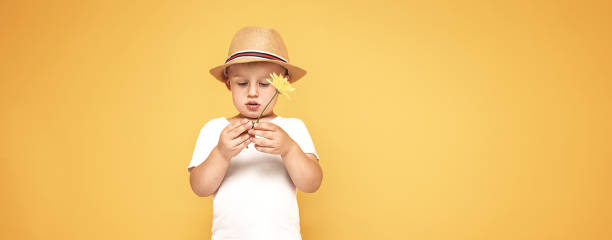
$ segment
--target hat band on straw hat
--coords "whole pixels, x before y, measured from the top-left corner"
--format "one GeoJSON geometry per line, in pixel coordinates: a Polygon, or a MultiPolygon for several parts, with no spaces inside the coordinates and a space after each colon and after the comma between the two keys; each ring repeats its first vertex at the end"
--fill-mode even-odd
{"type": "Polygon", "coordinates": [[[226,61],[224,62],[226,63],[230,62],[238,58],[247,57],[253,57],[265,59],[276,60],[284,62],[288,62],[285,59],[279,56],[272,53],[258,50],[243,50],[245,51],[240,51],[235,53],[228,57],[226,61]]]}

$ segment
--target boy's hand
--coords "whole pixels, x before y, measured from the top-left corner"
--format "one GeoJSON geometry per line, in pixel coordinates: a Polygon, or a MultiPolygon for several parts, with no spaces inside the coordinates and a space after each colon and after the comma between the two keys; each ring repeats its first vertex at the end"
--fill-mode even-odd
{"type": "Polygon", "coordinates": [[[254,128],[249,130],[248,133],[253,136],[252,139],[251,141],[255,143],[255,147],[258,151],[266,153],[284,155],[296,144],[294,141],[282,128],[275,124],[270,122],[260,122],[255,124],[254,128]],[[259,136],[264,138],[255,138],[254,136],[259,136]]]}
{"type": "Polygon", "coordinates": [[[245,131],[251,128],[252,123],[246,119],[242,119],[241,121],[237,121],[225,127],[222,131],[220,135],[219,140],[217,147],[226,160],[229,160],[233,157],[240,153],[244,147],[248,145],[251,141],[251,136],[245,131]]]}

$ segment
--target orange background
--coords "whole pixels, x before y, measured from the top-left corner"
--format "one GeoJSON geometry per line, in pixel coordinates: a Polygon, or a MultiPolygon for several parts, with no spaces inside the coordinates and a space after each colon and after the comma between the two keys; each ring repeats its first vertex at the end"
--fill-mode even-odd
{"type": "Polygon", "coordinates": [[[200,127],[211,118],[236,114],[228,91],[208,74],[208,68],[224,62],[232,35],[242,26],[257,25],[278,29],[289,48],[290,61],[308,70],[308,74],[296,84],[291,101],[281,98],[275,110],[280,116],[300,118],[307,124],[320,157],[324,175],[322,187],[315,194],[298,193],[303,239],[612,239],[612,128],[611,1],[510,1],[505,3],[488,1],[349,1],[345,2],[285,1],[4,1],[0,3],[1,193],[0,239],[209,239],[211,230],[212,198],[198,198],[190,189],[187,169],[200,127]]]}

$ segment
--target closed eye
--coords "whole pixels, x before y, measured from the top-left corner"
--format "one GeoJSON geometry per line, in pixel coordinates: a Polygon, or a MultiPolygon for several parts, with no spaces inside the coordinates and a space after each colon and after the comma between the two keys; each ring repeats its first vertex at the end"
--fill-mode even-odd
{"type": "MultiPolygon", "coordinates": [[[[271,85],[268,83],[260,83],[260,85],[265,87],[266,86],[271,85]]],[[[238,85],[243,86],[247,85],[249,83],[238,83],[238,85]]]]}

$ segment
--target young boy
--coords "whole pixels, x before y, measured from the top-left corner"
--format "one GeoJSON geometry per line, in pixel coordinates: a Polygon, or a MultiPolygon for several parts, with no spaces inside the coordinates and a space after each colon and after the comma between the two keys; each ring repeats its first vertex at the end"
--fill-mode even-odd
{"type": "Polygon", "coordinates": [[[245,27],[238,31],[233,38],[226,63],[213,68],[209,71],[231,91],[234,105],[239,113],[231,118],[220,117],[210,120],[201,128],[189,167],[191,188],[197,195],[202,197],[213,195],[213,209],[212,240],[231,239],[301,239],[296,189],[311,193],[318,189],[322,180],[322,172],[314,145],[305,124],[299,118],[286,118],[276,115],[273,111],[278,95],[273,99],[263,113],[258,123],[252,125],[277,90],[265,80],[272,72],[286,76],[291,83],[305,75],[306,71],[289,63],[286,48],[279,34],[273,29],[258,27],[245,27]]]}

